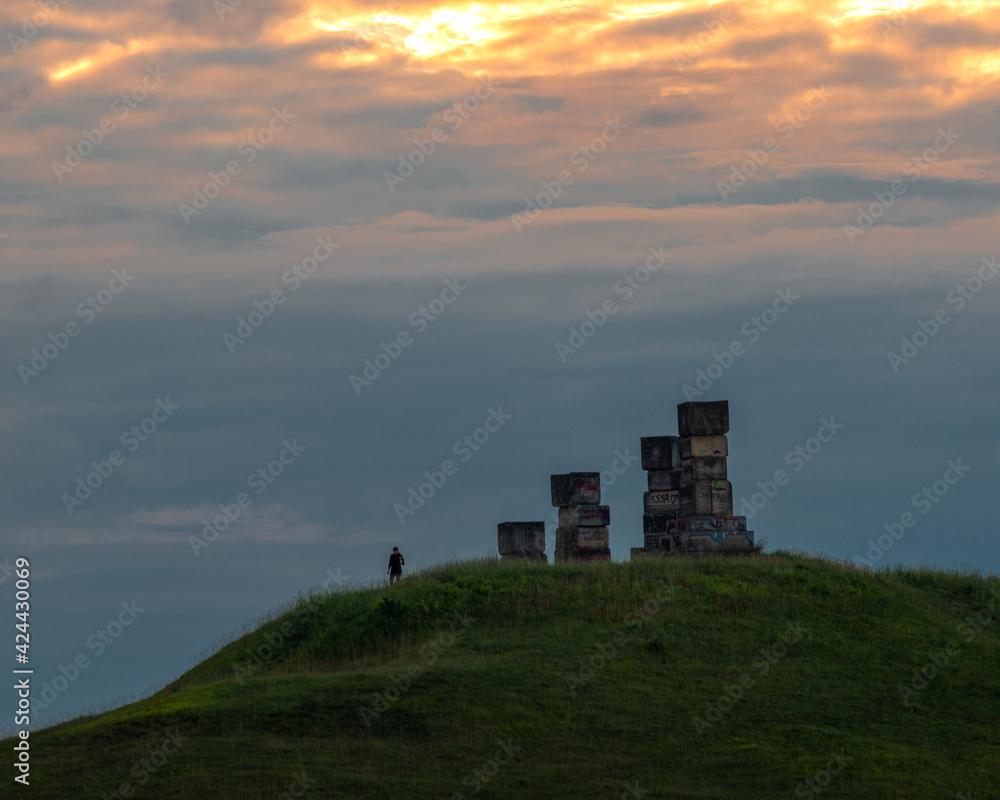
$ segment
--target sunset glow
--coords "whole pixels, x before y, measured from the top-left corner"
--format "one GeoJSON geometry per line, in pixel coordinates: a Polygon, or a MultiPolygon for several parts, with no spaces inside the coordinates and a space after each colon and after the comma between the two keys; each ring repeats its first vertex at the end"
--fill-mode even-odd
{"type": "MultiPolygon", "coordinates": [[[[316,64],[327,67],[373,65],[401,54],[438,67],[467,65],[480,71],[486,63],[515,72],[524,72],[529,62],[537,72],[583,72],[617,63],[638,64],[697,52],[698,58],[718,64],[718,53],[751,30],[762,32],[814,11],[824,20],[838,49],[852,51],[876,44],[888,46],[893,35],[921,15],[950,15],[967,20],[989,13],[992,3],[967,0],[892,2],[853,0],[819,6],[799,0],[776,0],[765,7],[745,2],[700,4],[687,1],[657,4],[585,3],[572,0],[547,0],[533,5],[475,3],[414,8],[398,3],[385,8],[333,10],[325,3],[306,8],[299,16],[272,24],[269,37],[288,44],[308,42],[318,35],[343,35],[344,43],[330,56],[317,59],[316,64]],[[620,40],[620,28],[671,19],[672,15],[686,15],[703,8],[704,24],[693,29],[661,27],[656,36],[628,34],[627,50],[606,44],[620,40]],[[576,44],[572,59],[553,57],[564,49],[566,35],[576,44]],[[718,21],[728,12],[738,21],[724,24],[718,21]]],[[[131,41],[125,46],[109,43],[84,46],[76,58],[52,66],[47,73],[52,81],[74,80],[129,55],[153,52],[162,44],[155,38],[131,41]]],[[[972,69],[985,74],[996,73],[995,59],[976,56],[959,63],[950,58],[957,75],[972,69]]]]}

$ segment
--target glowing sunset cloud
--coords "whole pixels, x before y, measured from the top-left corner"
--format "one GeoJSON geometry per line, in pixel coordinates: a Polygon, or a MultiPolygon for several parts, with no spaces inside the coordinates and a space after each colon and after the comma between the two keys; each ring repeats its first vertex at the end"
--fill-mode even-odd
{"type": "Polygon", "coordinates": [[[50,79],[54,81],[59,81],[68,78],[92,67],[94,63],[92,59],[85,58],[50,74],[50,79]]]}
{"type": "Polygon", "coordinates": [[[49,79],[57,82],[78,76],[88,71],[105,65],[135,53],[146,52],[165,43],[154,40],[132,40],[123,46],[107,43],[101,45],[96,53],[85,56],[73,62],[63,62],[49,72],[49,79]]]}
{"type": "MultiPolygon", "coordinates": [[[[346,41],[313,59],[314,65],[326,69],[375,65],[385,59],[407,57],[417,69],[424,61],[435,69],[448,66],[532,74],[577,74],[618,67],[675,67],[675,60],[696,51],[697,69],[732,67],[744,61],[731,46],[789,29],[785,22],[811,17],[834,51],[849,51],[869,47],[875,42],[887,49],[903,50],[913,46],[902,35],[891,41],[877,26],[882,19],[895,31],[903,29],[916,14],[926,15],[924,21],[975,19],[985,29],[992,4],[978,0],[840,0],[817,5],[798,0],[777,0],[761,5],[742,0],[704,3],[676,0],[662,3],[580,2],[573,0],[543,0],[530,4],[452,3],[434,6],[411,6],[400,1],[370,8],[332,8],[324,2],[308,6],[294,17],[276,17],[255,32],[257,45],[278,46],[308,42],[323,34],[340,34],[346,41]]],[[[89,45],[73,59],[60,61],[47,69],[51,81],[74,79],[131,54],[161,50],[169,44],[197,48],[214,46],[210,29],[182,35],[170,34],[116,44],[89,45]]],[[[960,45],[952,49],[943,68],[962,83],[997,73],[996,58],[960,45]]],[[[781,58],[810,57],[804,50],[795,54],[785,50],[781,58]]],[[[90,32],[90,21],[81,19],[80,26],[90,32]]]]}

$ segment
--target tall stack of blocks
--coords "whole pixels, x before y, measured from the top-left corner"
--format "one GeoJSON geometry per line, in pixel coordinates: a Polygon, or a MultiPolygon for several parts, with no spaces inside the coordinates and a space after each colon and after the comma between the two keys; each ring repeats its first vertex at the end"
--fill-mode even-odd
{"type": "Polygon", "coordinates": [[[559,525],[556,532],[555,561],[586,560],[610,560],[609,526],[610,520],[610,508],[600,504],[600,472],[579,472],[551,476],[551,504],[558,508],[559,525]]]}
{"type": "Polygon", "coordinates": [[[632,557],[691,551],[750,550],[754,545],[753,531],[746,531],[746,517],[733,516],[732,486],[727,477],[729,416],[728,401],[688,402],[677,406],[679,436],[641,437],[641,466],[648,474],[648,491],[644,493],[643,525],[644,547],[632,549],[632,557]]]}

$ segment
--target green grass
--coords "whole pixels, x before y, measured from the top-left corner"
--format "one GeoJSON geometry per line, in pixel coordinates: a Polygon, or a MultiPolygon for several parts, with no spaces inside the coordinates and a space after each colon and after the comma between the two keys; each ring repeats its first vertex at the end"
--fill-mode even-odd
{"type": "MultiPolygon", "coordinates": [[[[32,735],[31,797],[83,800],[113,795],[126,782],[137,798],[281,798],[304,776],[307,798],[620,798],[705,798],[917,798],[1000,798],[1000,585],[996,578],[923,569],[872,572],[801,555],[778,553],[751,557],[646,559],[638,562],[554,566],[490,561],[448,564],[407,578],[395,587],[314,596],[228,645],[152,697],[105,714],[78,719],[32,735]],[[141,771],[172,730],[185,740],[155,771],[141,771]],[[930,663],[929,680],[904,703],[899,688],[930,663]],[[931,659],[951,641],[952,653],[938,669],[931,659]],[[807,780],[826,784],[812,795],[807,780]],[[975,628],[960,627],[978,613],[975,628]]],[[[7,777],[0,796],[28,795],[7,777]]]]}

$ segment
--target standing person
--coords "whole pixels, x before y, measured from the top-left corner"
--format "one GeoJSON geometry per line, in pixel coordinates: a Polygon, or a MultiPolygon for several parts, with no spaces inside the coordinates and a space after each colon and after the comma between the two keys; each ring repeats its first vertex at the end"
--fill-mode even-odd
{"type": "Polygon", "coordinates": [[[388,572],[390,585],[395,584],[400,579],[402,571],[402,567],[405,562],[397,547],[394,547],[392,553],[389,558],[388,567],[388,572]]]}

